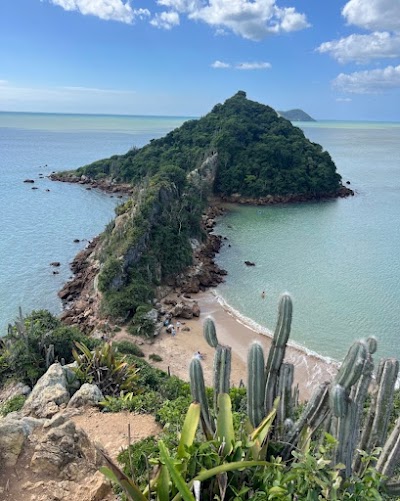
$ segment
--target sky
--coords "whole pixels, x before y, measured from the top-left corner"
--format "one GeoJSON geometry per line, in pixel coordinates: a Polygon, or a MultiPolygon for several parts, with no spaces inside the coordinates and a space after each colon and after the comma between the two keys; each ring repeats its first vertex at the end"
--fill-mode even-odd
{"type": "Polygon", "coordinates": [[[400,0],[63,0],[0,0],[0,111],[16,111],[147,115],[198,116],[206,114],[216,103],[224,101],[239,90],[245,91],[248,98],[267,104],[278,110],[301,108],[316,119],[400,121],[400,0]]]}

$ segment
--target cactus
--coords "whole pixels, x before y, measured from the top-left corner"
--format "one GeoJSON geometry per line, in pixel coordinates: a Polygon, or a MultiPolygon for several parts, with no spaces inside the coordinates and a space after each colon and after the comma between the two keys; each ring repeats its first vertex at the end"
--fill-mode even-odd
{"type": "Polygon", "coordinates": [[[377,471],[386,476],[390,478],[393,474],[395,469],[398,465],[400,458],[400,416],[396,422],[393,430],[385,444],[381,453],[378,461],[376,467],[377,471]]]}
{"type": "Polygon", "coordinates": [[[247,396],[247,411],[249,419],[254,428],[257,427],[265,416],[264,409],[265,380],[264,363],[264,355],[262,346],[257,342],[252,344],[248,353],[248,373],[247,396]]]}
{"type": "Polygon", "coordinates": [[[293,402],[292,389],[294,377],[294,365],[289,363],[283,363],[279,375],[278,393],[279,399],[279,403],[277,411],[277,427],[279,435],[283,438],[285,434],[285,427],[284,422],[292,417],[293,409],[293,402]]]}
{"type": "Polygon", "coordinates": [[[271,348],[269,352],[266,368],[266,380],[264,406],[265,406],[265,415],[271,410],[278,391],[277,385],[279,373],[285,354],[287,342],[289,337],[293,310],[291,297],[287,294],[282,294],[280,301],[277,325],[275,330],[271,348]]]}
{"type": "Polygon", "coordinates": [[[212,437],[215,430],[214,424],[210,416],[206,391],[204,380],[203,372],[200,361],[196,358],[192,358],[189,368],[191,393],[194,400],[200,403],[201,407],[201,419],[204,431],[207,437],[212,437]]]}
{"type": "Polygon", "coordinates": [[[369,352],[368,347],[365,341],[360,340],[354,343],[350,348],[335,378],[335,383],[341,385],[348,391],[358,380],[362,373],[365,361],[369,352]]]}
{"type": "Polygon", "coordinates": [[[328,403],[329,397],[329,382],[324,382],[316,389],[303,411],[299,419],[293,426],[285,441],[286,441],[286,445],[281,454],[284,461],[285,460],[289,460],[291,456],[291,452],[295,448],[303,429],[307,426],[314,430],[318,428],[326,418],[329,412],[329,407],[328,403]]]}
{"type": "Polygon", "coordinates": [[[214,322],[211,317],[207,317],[204,322],[203,329],[203,334],[205,339],[210,346],[210,347],[215,348],[217,347],[219,343],[217,338],[215,325],[214,322]]]}
{"type": "Polygon", "coordinates": [[[214,375],[213,379],[214,383],[214,408],[217,412],[218,394],[225,393],[229,394],[230,384],[231,360],[231,347],[223,346],[219,345],[216,349],[214,359],[213,373],[214,375]]]}
{"type": "MultiPolygon", "coordinates": [[[[368,415],[363,430],[358,449],[366,451],[370,453],[374,448],[383,446],[387,435],[388,425],[391,411],[393,404],[393,395],[399,369],[399,362],[394,359],[382,359],[377,370],[376,382],[368,415]]],[[[353,465],[356,472],[361,472],[361,458],[358,454],[353,465]]]]}

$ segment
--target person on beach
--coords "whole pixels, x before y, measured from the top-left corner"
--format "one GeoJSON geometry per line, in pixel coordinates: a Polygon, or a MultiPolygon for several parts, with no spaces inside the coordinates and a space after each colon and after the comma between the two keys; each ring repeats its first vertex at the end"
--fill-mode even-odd
{"type": "Polygon", "coordinates": [[[194,357],[200,360],[203,360],[204,359],[204,355],[202,355],[200,351],[197,351],[194,355],[194,357]]]}
{"type": "Polygon", "coordinates": [[[176,324],[176,331],[179,332],[181,324],[180,321],[177,321],[176,324]]]}
{"type": "Polygon", "coordinates": [[[175,337],[176,333],[176,331],[173,325],[172,328],[172,332],[171,330],[172,337],[175,337]]]}

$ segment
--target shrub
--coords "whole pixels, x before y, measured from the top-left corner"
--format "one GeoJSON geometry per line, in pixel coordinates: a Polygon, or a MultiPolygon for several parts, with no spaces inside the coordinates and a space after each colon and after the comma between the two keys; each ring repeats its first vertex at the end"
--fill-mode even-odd
{"type": "Polygon", "coordinates": [[[138,357],[144,357],[145,355],[143,351],[141,349],[136,343],[125,340],[121,341],[113,344],[116,348],[117,351],[122,354],[127,354],[134,355],[138,357]]]}
{"type": "Polygon", "coordinates": [[[154,391],[149,391],[134,396],[132,392],[117,397],[115,396],[107,396],[100,404],[106,412],[115,412],[126,411],[144,414],[150,414],[155,412],[155,410],[161,406],[163,399],[159,393],[154,391]]]}
{"type": "Polygon", "coordinates": [[[192,401],[192,396],[181,396],[173,400],[166,400],[162,405],[157,411],[155,415],[155,419],[170,430],[180,430],[183,424],[186,413],[189,406],[192,401]]]}
{"type": "Polygon", "coordinates": [[[21,410],[26,400],[26,396],[22,395],[18,395],[11,398],[2,404],[0,406],[0,416],[6,417],[5,416],[10,413],[21,410]]]}
{"type": "Polygon", "coordinates": [[[149,355],[149,359],[155,362],[161,362],[163,360],[162,357],[157,354],[153,353],[149,355]]]}
{"type": "Polygon", "coordinates": [[[138,370],[134,365],[128,363],[124,357],[118,356],[111,343],[106,343],[96,348],[92,353],[84,344],[75,343],[80,353],[74,350],[73,354],[78,366],[75,371],[79,380],[83,382],[93,383],[97,385],[104,395],[119,395],[121,391],[138,392],[138,378],[137,374],[138,370]]]}

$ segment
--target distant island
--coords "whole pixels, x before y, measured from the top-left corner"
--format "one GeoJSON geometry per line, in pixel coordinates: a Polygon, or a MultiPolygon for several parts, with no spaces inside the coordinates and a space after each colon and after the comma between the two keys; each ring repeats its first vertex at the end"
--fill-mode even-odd
{"type": "Polygon", "coordinates": [[[161,287],[174,286],[187,293],[192,293],[210,286],[215,286],[221,279],[220,272],[212,260],[220,245],[216,236],[211,234],[215,212],[215,201],[264,204],[299,202],[351,195],[352,191],[342,185],[342,181],[330,156],[321,146],[308,140],[300,129],[281,117],[270,107],[247,99],[245,92],[240,91],[222,104],[218,104],[205,116],[197,120],[189,120],[173,131],[141,148],[133,148],[125,154],[97,161],[73,171],[55,174],[52,178],[56,180],[75,182],[113,191],[122,185],[132,195],[116,209],[116,217],[92,246],[83,253],[74,265],[75,281],[66,285],[59,295],[69,307],[64,314],[89,332],[101,317],[128,324],[134,332],[144,332],[151,324],[148,315],[153,301],[161,287]]]}
{"type": "Polygon", "coordinates": [[[291,109],[293,110],[283,111],[277,111],[278,114],[284,118],[291,121],[317,121],[309,115],[307,113],[300,109],[291,109]]]}

